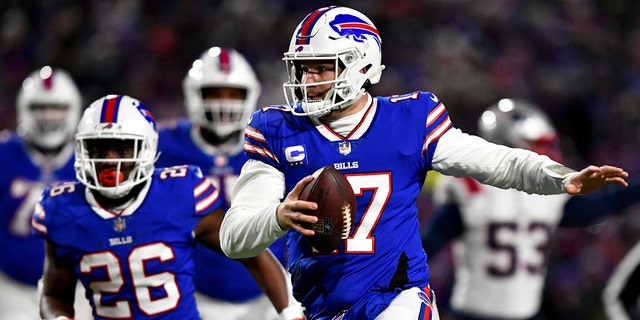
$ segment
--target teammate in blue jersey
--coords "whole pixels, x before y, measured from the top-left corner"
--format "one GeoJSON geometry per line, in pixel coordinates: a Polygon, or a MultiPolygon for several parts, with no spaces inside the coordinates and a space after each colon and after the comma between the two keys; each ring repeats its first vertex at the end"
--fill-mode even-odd
{"type": "MultiPolygon", "coordinates": [[[[75,175],[73,168],[73,135],[81,114],[81,95],[71,76],[63,70],[46,66],[32,72],[23,82],[16,99],[17,113],[17,128],[15,132],[3,131],[0,135],[0,164],[3,168],[0,172],[0,240],[3,244],[0,249],[0,319],[38,319],[37,306],[37,283],[42,274],[42,265],[44,258],[44,245],[41,239],[31,236],[30,220],[33,208],[45,186],[56,181],[73,179],[75,175]]],[[[79,303],[84,302],[83,315],[91,315],[88,301],[78,299],[79,303]]]]}
{"type": "MultiPolygon", "coordinates": [[[[453,240],[452,252],[455,272],[450,304],[451,314],[457,319],[539,319],[547,266],[546,259],[553,235],[558,227],[587,227],[600,222],[610,215],[623,213],[624,209],[640,201],[640,177],[630,178],[628,187],[611,185],[584,196],[572,197],[567,194],[541,196],[483,185],[471,178],[442,176],[436,179],[432,193],[436,208],[433,219],[429,224],[422,237],[423,245],[430,260],[448,243],[453,240]]],[[[527,101],[516,99],[503,99],[486,109],[479,121],[480,136],[492,142],[535,151],[557,160],[561,158],[556,130],[549,119],[538,107],[527,101]]]]}
{"type": "MultiPolygon", "coordinates": [[[[166,127],[159,129],[159,146],[160,156],[156,164],[161,167],[188,164],[196,165],[211,179],[219,191],[223,209],[228,209],[232,190],[242,166],[247,159],[243,151],[242,132],[251,113],[255,111],[260,91],[260,84],[251,66],[238,51],[228,48],[212,47],[205,51],[192,65],[183,82],[183,90],[189,120],[181,119],[172,122],[166,127]]],[[[230,259],[221,253],[215,252],[198,245],[194,253],[195,261],[196,297],[201,317],[205,320],[278,319],[278,314],[265,294],[241,263],[230,259]]],[[[284,239],[280,239],[268,248],[285,265],[284,239]]],[[[295,299],[291,298],[292,307],[286,310],[283,319],[302,318],[302,312],[295,299]]]]}
{"type": "MultiPolygon", "coordinates": [[[[88,108],[80,121],[76,135],[75,162],[76,181],[60,183],[45,189],[34,211],[32,221],[33,233],[47,240],[40,313],[43,319],[65,319],[74,317],[73,300],[76,278],[83,283],[92,306],[94,319],[199,319],[195,298],[193,250],[197,241],[212,249],[220,250],[218,232],[224,214],[220,207],[219,192],[197,166],[181,166],[155,168],[158,135],[155,120],[147,108],[137,100],[128,96],[108,95],[95,101],[88,108]]],[[[269,252],[263,252],[253,258],[242,260],[270,296],[278,312],[287,306],[286,282],[279,263],[269,252]]]]}
{"type": "Polygon", "coordinates": [[[578,173],[548,158],[529,151],[492,144],[478,137],[468,135],[453,127],[444,104],[431,92],[416,92],[388,97],[373,97],[367,92],[370,86],[379,82],[383,68],[381,61],[381,40],[378,30],[368,18],[358,11],[343,7],[326,7],[311,12],[296,28],[284,58],[289,78],[283,85],[288,104],[267,107],[255,112],[245,130],[245,151],[250,158],[243,167],[233,192],[232,204],[222,222],[220,237],[222,249],[230,258],[249,257],[259,253],[279,237],[287,235],[288,267],[292,275],[293,293],[305,308],[309,319],[439,319],[433,294],[429,287],[429,271],[420,237],[416,198],[430,169],[449,175],[469,175],[485,183],[537,193],[585,193],[609,183],[626,184],[627,173],[619,168],[590,166],[578,173]],[[313,179],[312,172],[325,165],[332,165],[346,176],[357,198],[357,213],[351,233],[338,250],[330,253],[316,253],[303,237],[315,234],[302,226],[317,222],[317,217],[303,213],[317,208],[317,203],[298,200],[302,188],[313,179]]]}

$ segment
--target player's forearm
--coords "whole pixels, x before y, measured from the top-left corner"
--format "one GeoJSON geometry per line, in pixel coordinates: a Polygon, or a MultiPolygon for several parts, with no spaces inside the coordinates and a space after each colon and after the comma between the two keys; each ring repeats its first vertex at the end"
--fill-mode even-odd
{"type": "Polygon", "coordinates": [[[289,305],[289,298],[284,269],[270,251],[267,249],[259,255],[253,258],[243,259],[245,265],[258,285],[259,285],[268,297],[277,311],[279,313],[289,305]]]}
{"type": "Polygon", "coordinates": [[[40,302],[40,315],[42,319],[55,319],[58,317],[62,316],[70,318],[73,318],[73,305],[61,299],[56,298],[51,296],[43,295],[40,302]]]}
{"type": "Polygon", "coordinates": [[[264,208],[257,212],[253,212],[249,209],[238,206],[233,211],[229,210],[223,221],[220,232],[220,241],[223,252],[230,258],[244,258],[256,256],[262,252],[287,231],[280,230],[280,228],[277,223],[276,216],[277,203],[272,206],[264,208]]]}
{"type": "Polygon", "coordinates": [[[547,194],[557,194],[565,192],[563,180],[567,174],[574,171],[561,165],[545,156],[539,155],[527,150],[511,148],[487,142],[479,137],[466,134],[455,128],[450,130],[440,138],[437,149],[434,155],[433,164],[434,169],[445,174],[455,176],[469,176],[483,183],[502,188],[512,188],[530,193],[547,194]]]}
{"type": "Polygon", "coordinates": [[[38,295],[40,314],[43,319],[54,319],[59,316],[64,316],[72,318],[74,314],[74,299],[77,280],[72,266],[69,261],[63,259],[56,255],[56,249],[54,244],[47,240],[45,243],[45,253],[43,275],[38,284],[38,295]]]}
{"type": "Polygon", "coordinates": [[[231,207],[227,212],[223,220],[220,231],[220,242],[222,249],[226,255],[232,258],[243,258],[256,256],[262,252],[277,239],[286,233],[277,223],[276,211],[284,192],[284,179],[281,173],[274,168],[259,162],[250,160],[245,166],[236,184],[231,207]]]}

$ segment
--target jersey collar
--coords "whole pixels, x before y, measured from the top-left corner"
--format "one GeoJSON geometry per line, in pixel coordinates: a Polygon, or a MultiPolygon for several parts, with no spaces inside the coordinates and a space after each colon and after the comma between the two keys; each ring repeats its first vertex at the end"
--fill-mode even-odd
{"type": "Polygon", "coordinates": [[[367,94],[367,107],[356,114],[336,121],[328,125],[323,123],[315,122],[316,128],[320,134],[330,141],[353,140],[360,139],[368,130],[372,123],[376,113],[377,107],[377,99],[373,98],[370,94],[367,94]],[[344,134],[337,133],[339,132],[344,134]]]}

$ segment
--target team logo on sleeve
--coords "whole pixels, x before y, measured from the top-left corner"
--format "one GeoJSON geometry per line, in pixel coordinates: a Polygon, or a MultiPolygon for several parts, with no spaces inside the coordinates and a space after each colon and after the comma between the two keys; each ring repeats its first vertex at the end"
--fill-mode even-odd
{"type": "Polygon", "coordinates": [[[297,166],[304,165],[308,164],[307,154],[304,145],[297,145],[286,147],[284,151],[285,157],[290,166],[297,166]]]}

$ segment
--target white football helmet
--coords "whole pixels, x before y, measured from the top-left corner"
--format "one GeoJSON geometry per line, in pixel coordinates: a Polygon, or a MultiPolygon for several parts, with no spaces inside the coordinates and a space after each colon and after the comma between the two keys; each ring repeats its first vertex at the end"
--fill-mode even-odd
{"type": "Polygon", "coordinates": [[[251,114],[257,107],[257,101],[261,91],[261,86],[251,66],[240,53],[233,49],[216,47],[212,47],[206,51],[194,62],[183,81],[183,89],[188,116],[192,122],[210,130],[220,137],[228,135],[234,132],[242,132],[251,114]],[[204,100],[201,89],[208,87],[236,88],[245,90],[245,100],[226,99],[204,100]]]}
{"type": "Polygon", "coordinates": [[[29,143],[43,149],[54,149],[71,140],[76,129],[82,110],[82,100],[81,95],[75,83],[66,71],[46,66],[34,71],[23,81],[22,86],[17,95],[17,132],[29,143]]]}
{"type": "Polygon", "coordinates": [[[358,11],[345,7],[331,6],[316,10],[307,15],[296,28],[290,43],[289,50],[283,55],[288,74],[288,81],[283,84],[284,94],[288,104],[292,105],[293,114],[300,116],[321,117],[334,110],[345,108],[351,105],[367,91],[370,86],[379,82],[383,71],[381,48],[381,38],[377,29],[370,19],[358,11]],[[302,71],[299,64],[303,60],[335,60],[336,77],[333,81],[317,82],[310,85],[318,85],[332,83],[333,87],[321,101],[308,101],[306,92],[309,85],[301,83],[302,71]],[[294,105],[300,103],[299,107],[294,105]]]}
{"type": "Polygon", "coordinates": [[[158,134],[156,123],[150,111],[140,101],[125,95],[108,95],[95,101],[86,109],[78,127],[78,131],[76,135],[75,168],[77,179],[90,189],[96,190],[106,197],[117,199],[123,197],[135,186],[148,180],[151,176],[155,168],[154,164],[157,158],[158,134]],[[106,139],[126,141],[130,140],[133,144],[133,156],[129,158],[109,159],[92,157],[90,145],[93,141],[106,139]],[[111,177],[102,177],[101,172],[97,172],[96,164],[106,162],[117,162],[117,169],[110,173],[111,177]],[[121,172],[122,163],[134,163],[134,167],[126,180],[121,172]],[[104,182],[110,178],[111,182],[104,182]]]}
{"type": "Polygon", "coordinates": [[[526,149],[550,156],[553,159],[559,160],[558,136],[553,124],[543,111],[533,104],[527,101],[515,99],[502,99],[495,104],[489,107],[481,116],[478,123],[480,136],[489,141],[507,146],[526,149]]]}

